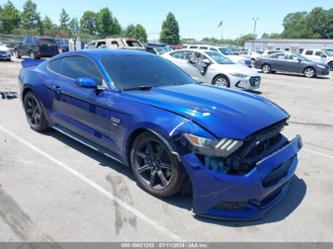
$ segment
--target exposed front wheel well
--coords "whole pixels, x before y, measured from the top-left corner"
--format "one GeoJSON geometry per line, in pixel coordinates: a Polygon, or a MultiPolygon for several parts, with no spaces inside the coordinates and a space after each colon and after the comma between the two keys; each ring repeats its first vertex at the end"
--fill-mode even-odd
{"type": "Polygon", "coordinates": [[[22,100],[23,100],[26,94],[31,91],[32,93],[32,89],[28,87],[27,87],[23,90],[22,95],[22,100]]]}

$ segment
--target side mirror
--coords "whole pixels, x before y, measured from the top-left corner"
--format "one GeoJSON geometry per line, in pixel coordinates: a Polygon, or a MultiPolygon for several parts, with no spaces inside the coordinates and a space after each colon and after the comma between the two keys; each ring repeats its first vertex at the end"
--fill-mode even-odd
{"type": "Polygon", "coordinates": [[[80,77],[75,80],[75,84],[80,87],[85,88],[97,88],[97,84],[95,80],[89,77],[80,77]]]}
{"type": "Polygon", "coordinates": [[[205,59],[202,60],[202,64],[203,63],[207,65],[211,64],[210,60],[205,58],[205,59]]]}
{"type": "Polygon", "coordinates": [[[302,61],[302,59],[298,59],[298,62],[301,63],[302,61]]]}

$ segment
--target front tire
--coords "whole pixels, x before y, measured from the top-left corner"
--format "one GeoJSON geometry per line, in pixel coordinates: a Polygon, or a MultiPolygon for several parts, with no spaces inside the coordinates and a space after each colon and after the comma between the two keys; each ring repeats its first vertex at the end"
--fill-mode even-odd
{"type": "Polygon", "coordinates": [[[34,52],[32,51],[29,52],[29,57],[32,59],[36,59],[36,56],[34,52]]]}
{"type": "Polygon", "coordinates": [[[308,78],[312,78],[315,77],[316,73],[315,74],[315,69],[311,67],[307,67],[306,69],[305,67],[303,74],[304,72],[304,76],[308,78]]]}
{"type": "Polygon", "coordinates": [[[331,71],[333,71],[333,61],[328,64],[330,68],[331,71]]]}
{"type": "Polygon", "coordinates": [[[261,68],[263,73],[267,74],[272,72],[271,67],[269,64],[263,64],[261,68]]]}
{"type": "Polygon", "coordinates": [[[157,197],[165,198],[174,195],[180,191],[183,185],[184,179],[184,170],[177,160],[176,156],[171,153],[167,145],[159,138],[155,135],[149,132],[144,132],[137,136],[133,143],[130,154],[130,162],[134,175],[139,186],[140,186],[149,193],[157,197]]]}
{"type": "Polygon", "coordinates": [[[27,119],[28,123],[33,130],[40,132],[47,130],[49,127],[43,108],[36,96],[30,91],[29,92],[25,94],[23,102],[23,104],[27,119]]]}
{"type": "Polygon", "coordinates": [[[228,77],[227,77],[224,75],[220,75],[216,76],[213,80],[212,84],[216,86],[221,86],[229,88],[230,87],[230,83],[228,77]]]}
{"type": "Polygon", "coordinates": [[[17,59],[21,58],[21,56],[18,50],[14,50],[14,57],[17,59]]]}

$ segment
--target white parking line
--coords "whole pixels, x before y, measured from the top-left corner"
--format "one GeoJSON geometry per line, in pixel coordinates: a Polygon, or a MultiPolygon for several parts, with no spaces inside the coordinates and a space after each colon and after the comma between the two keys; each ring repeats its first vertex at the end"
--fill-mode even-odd
{"type": "Polygon", "coordinates": [[[313,153],[318,155],[332,159],[333,159],[333,156],[331,155],[326,154],[324,153],[311,150],[307,149],[302,149],[305,151],[313,153]]]}
{"type": "Polygon", "coordinates": [[[122,207],[145,222],[150,225],[163,234],[166,235],[175,241],[186,241],[166,228],[160,225],[154,220],[150,218],[133,207],[115,196],[110,192],[105,189],[69,166],[55,158],[18,136],[13,133],[4,127],[0,126],[0,130],[1,130],[5,133],[18,141],[31,149],[37,153],[48,159],[57,165],[70,173],[102,194],[111,200],[116,202],[122,207]]]}

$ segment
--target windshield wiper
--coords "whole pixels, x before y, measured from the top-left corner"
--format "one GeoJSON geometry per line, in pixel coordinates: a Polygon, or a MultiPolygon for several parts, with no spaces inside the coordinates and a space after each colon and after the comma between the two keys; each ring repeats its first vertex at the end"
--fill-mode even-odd
{"type": "Polygon", "coordinates": [[[125,88],[121,90],[125,91],[138,90],[150,90],[154,87],[156,86],[148,85],[142,85],[144,86],[140,86],[129,88],[125,88]]]}

